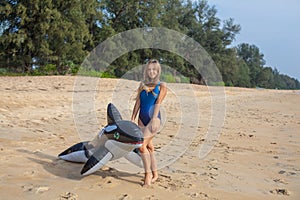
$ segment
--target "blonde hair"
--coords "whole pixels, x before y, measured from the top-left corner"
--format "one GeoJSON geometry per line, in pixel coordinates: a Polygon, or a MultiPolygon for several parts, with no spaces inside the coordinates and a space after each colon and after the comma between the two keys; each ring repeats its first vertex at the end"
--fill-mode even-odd
{"type": "MultiPolygon", "coordinates": [[[[144,68],[143,73],[143,80],[142,80],[138,90],[139,94],[142,90],[149,92],[151,91],[149,87],[152,87],[156,85],[159,81],[161,73],[161,66],[157,59],[152,59],[148,61],[144,68]],[[148,75],[147,71],[150,65],[154,66],[155,70],[157,70],[157,76],[153,79],[151,79],[148,75]]],[[[158,94],[156,94],[152,91],[153,94],[156,95],[158,94]]]]}

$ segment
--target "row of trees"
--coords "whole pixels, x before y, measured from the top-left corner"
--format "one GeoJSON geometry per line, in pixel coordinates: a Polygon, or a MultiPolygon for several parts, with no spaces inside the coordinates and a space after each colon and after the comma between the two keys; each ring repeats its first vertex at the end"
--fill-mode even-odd
{"type": "MultiPolygon", "coordinates": [[[[32,1],[24,0],[3,0],[0,4],[0,72],[45,73],[50,69],[58,74],[65,74],[70,67],[73,73],[77,72],[79,66],[87,55],[99,44],[108,38],[124,31],[137,28],[154,27],[165,27],[182,33],[192,38],[204,47],[216,64],[226,85],[245,87],[256,87],[290,89],[300,89],[299,81],[288,76],[280,74],[278,70],[265,66],[264,56],[255,45],[241,44],[236,47],[230,46],[241,29],[240,25],[235,24],[233,19],[222,20],[216,17],[217,9],[208,5],[207,1],[175,0],[113,0],[36,0],[32,1]]],[[[163,64],[171,66],[194,83],[205,83],[204,78],[183,58],[173,53],[157,49],[139,49],[123,55],[114,61],[106,71],[105,75],[120,77],[133,67],[145,62],[149,58],[158,58],[163,64]]]]}

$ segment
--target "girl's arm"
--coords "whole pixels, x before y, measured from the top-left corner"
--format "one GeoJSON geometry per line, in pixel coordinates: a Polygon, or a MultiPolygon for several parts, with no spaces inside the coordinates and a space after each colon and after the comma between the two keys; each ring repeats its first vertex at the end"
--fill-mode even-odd
{"type": "Polygon", "coordinates": [[[166,84],[162,82],[160,86],[160,92],[155,105],[153,115],[152,119],[153,118],[158,117],[159,109],[160,111],[160,106],[165,97],[167,93],[167,89],[166,84]]]}
{"type": "Polygon", "coordinates": [[[140,108],[140,102],[139,93],[138,93],[135,104],[133,110],[131,118],[132,119],[130,120],[134,122],[138,112],[140,108]]]}
{"type": "Polygon", "coordinates": [[[151,129],[152,133],[154,133],[158,132],[160,125],[160,120],[158,119],[158,115],[160,108],[162,102],[166,95],[167,91],[167,89],[165,83],[161,83],[160,89],[160,93],[156,102],[155,107],[154,105],[154,110],[152,118],[150,124],[151,122],[151,129]]]}

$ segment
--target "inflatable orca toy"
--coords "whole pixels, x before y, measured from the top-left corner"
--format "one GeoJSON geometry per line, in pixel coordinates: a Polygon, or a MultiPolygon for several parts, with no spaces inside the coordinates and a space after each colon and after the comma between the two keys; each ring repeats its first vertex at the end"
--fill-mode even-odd
{"type": "Polygon", "coordinates": [[[143,134],[140,128],[134,123],[130,121],[123,120],[119,112],[115,106],[110,103],[107,108],[107,121],[108,125],[103,128],[92,141],[81,142],[74,145],[64,151],[57,156],[64,160],[74,162],[80,162],[85,163],[81,171],[81,175],[88,175],[98,170],[110,161],[123,157],[140,167],[142,166],[142,162],[137,148],[141,147],[143,142],[143,134]]]}

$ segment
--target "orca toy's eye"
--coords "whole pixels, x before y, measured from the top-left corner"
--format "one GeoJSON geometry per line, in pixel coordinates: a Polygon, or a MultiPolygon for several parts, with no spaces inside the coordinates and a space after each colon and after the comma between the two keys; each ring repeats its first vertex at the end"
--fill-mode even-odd
{"type": "Polygon", "coordinates": [[[117,141],[120,137],[120,134],[117,132],[114,133],[114,137],[117,141]]]}

